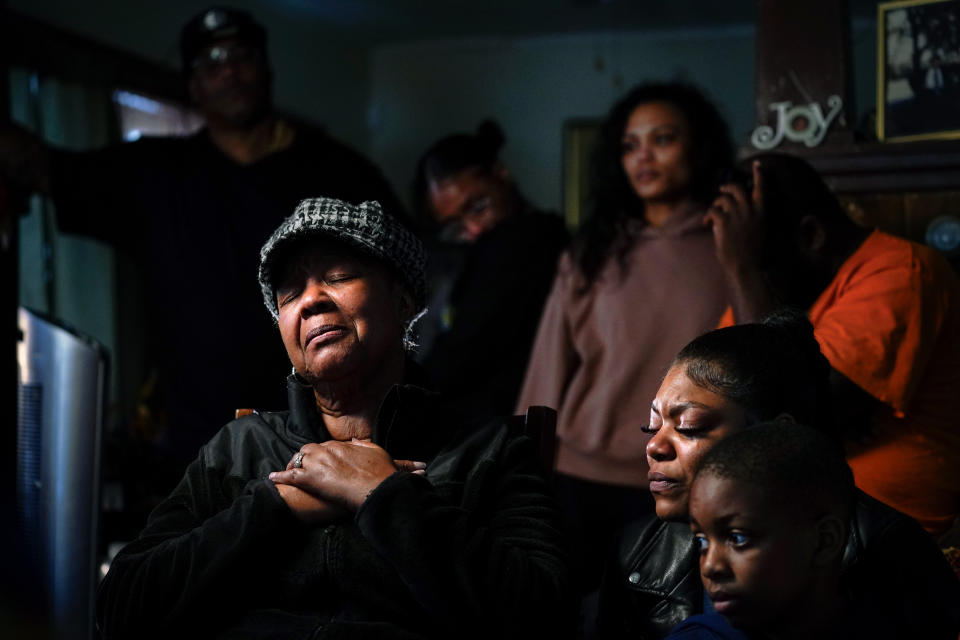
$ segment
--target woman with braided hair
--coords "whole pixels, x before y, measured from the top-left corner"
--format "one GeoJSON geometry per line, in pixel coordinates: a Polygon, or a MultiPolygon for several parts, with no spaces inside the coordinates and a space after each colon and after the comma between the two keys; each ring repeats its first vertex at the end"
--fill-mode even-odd
{"type": "Polygon", "coordinates": [[[561,216],[536,209],[522,193],[510,171],[498,157],[506,138],[498,125],[490,120],[481,123],[474,134],[456,134],[440,139],[427,150],[419,161],[414,195],[421,211],[439,226],[441,238],[463,244],[462,264],[454,277],[446,276],[450,282],[449,295],[430,302],[440,313],[441,326],[423,361],[436,389],[453,399],[475,422],[513,412],[544,303],[547,297],[560,253],[567,245],[568,235],[561,216]]]}

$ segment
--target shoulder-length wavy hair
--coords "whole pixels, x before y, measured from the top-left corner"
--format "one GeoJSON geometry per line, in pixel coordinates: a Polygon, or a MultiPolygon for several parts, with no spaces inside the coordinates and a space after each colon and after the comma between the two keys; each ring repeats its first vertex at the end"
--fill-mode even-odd
{"type": "Polygon", "coordinates": [[[601,127],[598,144],[594,151],[591,166],[588,213],[573,244],[573,256],[588,288],[610,255],[621,261],[631,243],[627,222],[631,220],[643,220],[644,205],[631,186],[622,167],[622,142],[625,126],[631,114],[640,105],[653,102],[664,102],[676,107],[683,115],[690,126],[692,141],[690,156],[692,160],[691,196],[705,204],[712,200],[726,172],[734,164],[734,149],[727,124],[715,106],[695,87],[681,83],[639,84],[613,106],[601,127]]]}

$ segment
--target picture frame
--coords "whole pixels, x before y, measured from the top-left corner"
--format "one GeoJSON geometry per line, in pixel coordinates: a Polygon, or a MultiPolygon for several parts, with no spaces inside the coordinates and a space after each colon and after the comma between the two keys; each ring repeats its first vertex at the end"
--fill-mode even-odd
{"type": "Polygon", "coordinates": [[[598,140],[602,119],[596,118],[576,118],[565,121],[563,128],[563,204],[564,216],[567,226],[571,230],[578,228],[586,213],[587,200],[589,195],[589,176],[593,150],[598,140]]]}
{"type": "Polygon", "coordinates": [[[878,4],[877,138],[882,141],[895,142],[960,138],[960,0],[900,0],[878,4]]]}

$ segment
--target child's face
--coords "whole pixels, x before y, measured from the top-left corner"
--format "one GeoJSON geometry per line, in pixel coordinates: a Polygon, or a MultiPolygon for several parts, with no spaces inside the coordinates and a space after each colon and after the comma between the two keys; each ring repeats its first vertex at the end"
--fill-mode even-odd
{"type": "Polygon", "coordinates": [[[703,585],[716,610],[737,628],[766,630],[789,623],[789,616],[804,616],[804,600],[814,587],[814,556],[817,544],[815,523],[804,523],[801,518],[788,513],[790,506],[755,484],[720,477],[707,472],[697,476],[690,494],[691,527],[700,548],[700,568],[703,585]]]}

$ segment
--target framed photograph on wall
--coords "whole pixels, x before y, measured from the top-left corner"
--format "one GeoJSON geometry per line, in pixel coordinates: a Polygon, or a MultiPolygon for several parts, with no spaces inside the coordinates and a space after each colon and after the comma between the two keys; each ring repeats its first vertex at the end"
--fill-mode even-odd
{"type": "Polygon", "coordinates": [[[587,201],[589,194],[589,177],[591,157],[597,141],[602,120],[595,118],[577,118],[564,122],[563,133],[563,199],[564,215],[568,228],[572,230],[577,228],[586,214],[587,201]]]}
{"type": "Polygon", "coordinates": [[[903,0],[878,4],[878,64],[877,135],[881,141],[909,141],[933,139],[960,138],[960,0],[903,0]]]}

